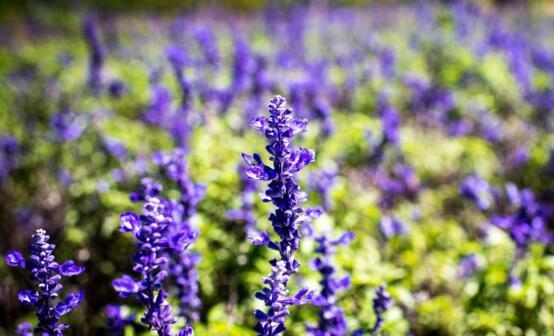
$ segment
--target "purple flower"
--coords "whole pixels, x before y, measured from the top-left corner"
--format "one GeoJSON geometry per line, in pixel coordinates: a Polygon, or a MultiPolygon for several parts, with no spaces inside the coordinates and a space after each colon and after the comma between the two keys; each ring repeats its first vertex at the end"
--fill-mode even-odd
{"type": "Polygon", "coordinates": [[[461,277],[466,278],[471,276],[472,275],[481,267],[478,256],[478,255],[473,253],[465,256],[460,260],[459,265],[459,273],[461,277]]]}
{"type": "Polygon", "coordinates": [[[83,27],[84,36],[89,50],[89,71],[87,83],[88,87],[95,93],[99,93],[102,86],[102,69],[105,58],[105,50],[101,42],[100,34],[98,24],[95,17],[91,15],[84,18],[83,27]]]}
{"type": "MultiPolygon", "coordinates": [[[[39,229],[32,236],[33,241],[30,245],[31,255],[26,262],[20,252],[13,251],[6,255],[7,265],[25,268],[30,274],[36,289],[27,289],[19,292],[18,299],[22,304],[31,306],[35,309],[38,322],[33,334],[40,335],[63,335],[63,330],[69,326],[60,322],[61,317],[75,309],[83,299],[83,292],[71,293],[66,296],[65,300],[61,299],[60,292],[63,288],[61,281],[63,277],[79,276],[85,268],[77,265],[70,259],[60,266],[55,260],[53,253],[55,246],[49,242],[49,237],[44,230],[39,229]]],[[[25,323],[18,327],[17,335],[31,335],[31,324],[25,323]]]]}
{"type": "Polygon", "coordinates": [[[319,194],[322,202],[323,209],[328,212],[332,209],[333,205],[333,201],[331,197],[331,191],[335,183],[337,175],[337,168],[333,166],[326,169],[314,172],[309,176],[309,184],[312,189],[319,194]]]}
{"type": "Polygon", "coordinates": [[[179,300],[180,313],[190,323],[199,319],[198,311],[201,306],[201,301],[198,296],[199,290],[196,267],[200,260],[200,255],[188,251],[188,247],[195,241],[199,232],[192,226],[191,221],[196,212],[198,203],[205,196],[205,187],[192,181],[189,176],[186,161],[185,151],[180,148],[168,153],[159,153],[155,155],[154,160],[161,169],[164,175],[176,185],[180,193],[180,199],[170,201],[173,224],[169,229],[170,245],[171,249],[169,253],[169,271],[175,280],[175,292],[179,300]]]}
{"type": "Polygon", "coordinates": [[[109,305],[105,307],[104,311],[106,318],[107,325],[107,329],[109,333],[115,336],[119,336],[123,335],[124,330],[126,326],[133,323],[135,319],[135,314],[131,314],[127,312],[125,312],[123,307],[118,305],[109,305]]]}
{"type": "Polygon", "coordinates": [[[68,108],[64,108],[58,113],[53,115],[51,119],[50,124],[54,132],[56,139],[61,142],[67,142],[75,140],[79,138],[84,130],[86,126],[86,124],[83,118],[75,114],[72,110],[68,108]]]}
{"type": "Polygon", "coordinates": [[[484,180],[474,175],[470,175],[464,179],[460,187],[460,193],[465,197],[475,202],[480,210],[486,210],[490,209],[494,200],[493,195],[492,189],[488,183],[484,180]]]}
{"type": "Polygon", "coordinates": [[[301,289],[295,296],[289,296],[288,291],[286,287],[290,277],[284,261],[279,261],[275,260],[270,261],[272,268],[271,274],[267,278],[263,278],[262,281],[266,286],[262,291],[256,292],[255,297],[259,300],[263,301],[268,310],[264,312],[260,310],[255,310],[254,315],[258,321],[254,329],[259,335],[264,335],[271,336],[278,335],[286,330],[285,324],[286,318],[289,314],[288,307],[294,305],[300,305],[309,302],[313,294],[306,289],[301,289]]]}
{"type": "Polygon", "coordinates": [[[24,268],[25,266],[25,260],[21,253],[17,251],[10,251],[5,257],[8,266],[16,267],[20,267],[24,268]]]}
{"type": "Polygon", "coordinates": [[[285,330],[285,320],[288,313],[288,306],[304,302],[301,298],[306,294],[307,290],[299,292],[294,300],[286,296],[286,288],[289,278],[296,273],[300,264],[294,257],[294,253],[298,250],[301,225],[310,221],[311,217],[303,215],[304,209],[298,204],[306,200],[306,194],[301,191],[294,178],[296,173],[315,160],[315,155],[313,151],[306,149],[294,147],[292,140],[296,134],[305,130],[307,124],[306,120],[293,118],[291,109],[286,107],[286,100],[282,97],[276,96],[271,99],[269,106],[269,117],[257,117],[252,120],[251,126],[261,132],[269,142],[266,148],[271,157],[272,167],[265,165],[258,153],[252,156],[243,154],[244,159],[248,165],[245,170],[245,174],[250,178],[263,181],[270,181],[263,200],[272,203],[275,207],[274,212],[270,214],[269,219],[280,241],[273,241],[266,233],[256,241],[278,251],[281,259],[270,261],[273,267],[271,276],[262,281],[268,286],[256,294],[256,298],[263,301],[268,309],[267,314],[259,310],[254,313],[258,323],[255,329],[261,336],[278,335],[285,330]]]}
{"type": "MultiPolygon", "coordinates": [[[[163,281],[168,275],[169,256],[175,243],[174,237],[178,234],[175,229],[172,214],[172,204],[158,196],[145,195],[145,202],[141,216],[127,212],[121,216],[121,226],[128,232],[132,232],[137,244],[137,251],[133,257],[135,263],[133,270],[139,274],[138,280],[129,275],[124,275],[114,280],[112,284],[121,297],[133,297],[147,309],[140,321],[157,331],[159,336],[172,336],[172,326],[176,321],[171,312],[171,308],[167,300],[167,295],[163,287],[163,281]],[[140,224],[136,223],[137,216],[140,220],[140,224]]],[[[185,252],[190,244],[187,237],[180,239],[180,251],[185,252]]]]}
{"type": "Polygon", "coordinates": [[[217,67],[220,62],[220,58],[217,44],[217,40],[211,29],[207,26],[203,26],[198,29],[194,34],[195,38],[201,49],[203,54],[205,63],[213,67],[217,67]]]}
{"type": "Polygon", "coordinates": [[[376,320],[372,329],[371,330],[371,334],[378,334],[381,328],[384,321],[383,315],[385,311],[389,309],[392,303],[392,299],[386,289],[386,286],[383,284],[379,286],[375,292],[375,297],[373,300],[373,310],[376,316],[376,320]]]}
{"type": "Polygon", "coordinates": [[[406,230],[402,222],[396,218],[387,216],[383,216],[380,222],[380,230],[385,238],[389,239],[395,236],[402,235],[406,232],[406,230]]]}
{"type": "Polygon", "coordinates": [[[347,331],[347,325],[343,310],[338,306],[336,294],[350,287],[350,278],[347,276],[340,278],[336,278],[332,257],[336,252],[336,246],[349,244],[354,236],[352,233],[346,233],[335,239],[331,239],[326,235],[319,236],[315,239],[318,244],[316,251],[320,256],[312,260],[314,267],[321,275],[321,290],[312,300],[312,304],[319,308],[319,321],[317,325],[307,325],[308,334],[314,336],[337,335],[346,335],[347,331]]]}

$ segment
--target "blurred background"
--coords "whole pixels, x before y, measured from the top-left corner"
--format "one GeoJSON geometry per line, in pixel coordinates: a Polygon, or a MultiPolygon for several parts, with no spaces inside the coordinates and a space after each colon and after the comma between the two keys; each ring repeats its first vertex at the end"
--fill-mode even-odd
{"type": "MultiPolygon", "coordinates": [[[[551,236],[554,222],[554,3],[549,1],[230,1],[0,1],[0,255],[17,248],[27,256],[31,233],[43,227],[51,234],[58,260],[73,258],[88,269],[83,275],[69,280],[66,290],[85,289],[84,303],[64,319],[71,324],[66,335],[108,335],[105,308],[111,304],[123,304],[129,312],[142,312],[132,299],[119,299],[110,282],[130,270],[134,244],[130,236],[118,231],[120,213],[141,208],[128,198],[145,176],[159,180],[169,196],[179,192],[151,159],[155,153],[185,148],[190,179],[207,187],[192,221],[201,234],[192,249],[201,256],[197,269],[201,304],[194,327],[197,335],[254,335],[254,292],[262,287],[260,279],[269,273],[272,251],[250,243],[246,237],[249,226],[270,231],[267,215],[272,208],[257,195],[265,186],[247,181],[241,173],[241,153],[265,153],[265,139],[249,127],[251,117],[267,113],[267,101],[276,93],[285,96],[297,115],[309,120],[308,131],[297,139],[298,145],[316,150],[316,162],[304,169],[297,180],[310,197],[306,206],[322,206],[326,212],[312,224],[316,233],[353,231],[357,236],[349,246],[340,248],[334,260],[338,275],[351,275],[351,288],[338,295],[351,331],[370,327],[376,319],[371,306],[375,288],[385,282],[394,300],[386,314],[383,335],[554,335],[554,250],[551,236]]],[[[17,292],[30,286],[23,272],[7,267],[3,257],[0,263],[0,335],[14,335],[17,323],[33,319],[33,312],[17,302],[17,292]]],[[[301,272],[291,285],[293,289],[306,285],[318,290],[320,278],[309,262],[315,255],[313,237],[305,237],[300,249],[301,272]]],[[[317,321],[317,307],[292,308],[286,335],[306,335],[306,324],[317,321]]],[[[149,335],[138,319],[125,328],[125,335],[149,335]]]]}

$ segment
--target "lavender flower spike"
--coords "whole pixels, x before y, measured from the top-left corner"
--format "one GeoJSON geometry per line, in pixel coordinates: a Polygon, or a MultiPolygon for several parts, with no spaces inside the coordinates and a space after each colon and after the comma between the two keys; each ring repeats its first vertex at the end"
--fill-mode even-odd
{"type": "Polygon", "coordinates": [[[166,255],[170,243],[167,237],[167,229],[172,223],[172,219],[168,213],[165,200],[158,197],[146,195],[146,202],[143,208],[143,214],[140,216],[132,212],[128,212],[121,215],[121,223],[120,230],[124,232],[132,232],[137,242],[137,251],[133,258],[135,262],[134,271],[140,274],[140,278],[137,280],[127,274],[113,281],[113,287],[119,293],[120,297],[134,296],[137,301],[146,307],[146,311],[141,320],[145,324],[156,331],[159,336],[172,336],[172,326],[176,321],[171,314],[171,308],[166,299],[167,295],[163,288],[163,280],[167,275],[166,266],[168,262],[166,255]]]}
{"type": "MultiPolygon", "coordinates": [[[[71,293],[66,296],[65,300],[60,299],[60,292],[63,288],[61,281],[63,277],[70,277],[79,275],[84,271],[84,267],[76,265],[74,261],[69,260],[60,265],[55,260],[53,253],[55,245],[49,243],[49,237],[44,229],[38,229],[32,236],[33,241],[30,245],[31,255],[26,261],[18,251],[12,251],[5,256],[8,266],[25,268],[31,275],[32,280],[36,285],[36,289],[28,289],[19,292],[18,299],[22,304],[31,306],[35,309],[38,323],[32,332],[36,335],[52,335],[59,336],[63,335],[63,330],[70,326],[65,323],[60,323],[60,318],[75,309],[80,303],[83,297],[83,292],[71,293]]],[[[17,335],[31,335],[32,327],[27,321],[18,326],[17,335]]]]}
{"type": "Polygon", "coordinates": [[[306,194],[302,192],[293,176],[307,165],[315,161],[315,155],[312,150],[294,147],[292,142],[293,136],[305,130],[307,123],[305,119],[292,118],[292,110],[286,107],[286,100],[280,96],[276,96],[271,99],[269,106],[269,117],[257,117],[252,120],[251,126],[261,132],[267,139],[269,143],[266,147],[274,167],[266,166],[258,154],[251,155],[242,154],[248,165],[245,170],[245,174],[252,179],[269,182],[263,201],[272,203],[277,208],[270,214],[269,219],[280,241],[273,241],[265,231],[252,239],[255,244],[264,245],[279,252],[280,260],[274,260],[270,262],[273,267],[271,277],[262,281],[269,286],[256,294],[257,298],[263,301],[268,308],[268,312],[256,311],[255,316],[258,322],[255,329],[260,336],[271,336],[281,334],[285,329],[285,320],[288,313],[287,307],[305,302],[303,298],[309,292],[305,289],[301,290],[294,298],[288,298],[286,288],[289,278],[296,273],[300,264],[293,255],[298,249],[300,241],[300,228],[302,224],[310,221],[311,217],[304,214],[304,209],[298,204],[306,200],[306,194]]]}
{"type": "Polygon", "coordinates": [[[376,320],[374,325],[371,330],[371,335],[377,335],[380,331],[382,327],[384,320],[383,316],[384,312],[390,308],[392,301],[392,299],[386,289],[386,286],[383,284],[379,286],[375,292],[375,297],[373,300],[373,310],[376,316],[376,320]]]}
{"type": "Polygon", "coordinates": [[[308,335],[315,336],[331,336],[346,335],[347,331],[347,326],[345,317],[342,309],[338,306],[336,295],[337,293],[350,287],[350,277],[346,276],[339,279],[335,278],[335,269],[333,265],[332,257],[336,252],[336,246],[349,244],[354,237],[354,233],[345,233],[336,239],[330,239],[327,235],[323,235],[315,239],[318,244],[316,252],[322,255],[312,261],[314,266],[322,276],[320,293],[312,301],[313,305],[319,307],[319,321],[317,325],[308,325],[308,335]]]}

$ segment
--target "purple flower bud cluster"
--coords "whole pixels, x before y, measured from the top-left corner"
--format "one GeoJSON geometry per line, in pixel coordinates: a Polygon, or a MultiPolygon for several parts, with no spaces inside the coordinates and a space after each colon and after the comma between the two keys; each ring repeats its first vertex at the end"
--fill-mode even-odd
{"type": "MultiPolygon", "coordinates": [[[[11,251],[6,256],[6,261],[8,266],[24,268],[29,272],[35,288],[19,291],[18,298],[21,303],[32,307],[36,310],[37,324],[33,331],[34,335],[63,335],[63,331],[70,326],[65,323],[59,323],[62,317],[77,308],[83,298],[83,292],[69,293],[64,300],[60,296],[60,292],[63,288],[61,282],[63,277],[71,277],[79,275],[84,271],[84,267],[76,265],[73,260],[68,260],[61,265],[56,262],[53,253],[56,245],[49,243],[49,237],[44,229],[38,229],[32,236],[30,247],[31,256],[26,260],[19,251],[11,251]]],[[[28,323],[23,323],[18,328],[18,335],[31,335],[32,326],[28,323]]]]}
{"type": "Polygon", "coordinates": [[[537,201],[532,190],[526,189],[521,190],[515,185],[509,182],[505,187],[505,193],[490,185],[485,181],[474,176],[469,176],[462,183],[460,189],[461,194],[475,202],[481,210],[490,212],[490,223],[506,231],[510,236],[520,251],[524,251],[531,243],[536,242],[546,244],[551,243],[554,237],[547,227],[548,218],[548,212],[543,204],[537,201]]]}
{"type": "Polygon", "coordinates": [[[388,293],[384,284],[380,285],[375,292],[375,297],[373,300],[373,310],[376,317],[376,320],[371,330],[371,334],[375,335],[378,334],[381,329],[384,322],[383,314],[389,309],[392,303],[392,299],[389,293],[388,293]]]}
{"type": "Polygon", "coordinates": [[[272,240],[267,233],[263,232],[252,241],[258,245],[264,245],[279,252],[280,260],[272,259],[271,264],[273,268],[270,277],[263,280],[267,287],[256,294],[256,298],[263,301],[268,309],[266,313],[259,310],[254,314],[258,321],[255,330],[262,336],[278,335],[285,330],[285,320],[288,313],[288,306],[305,302],[304,296],[309,293],[305,288],[292,298],[287,295],[286,287],[290,277],[296,273],[300,264],[294,257],[294,253],[298,250],[301,234],[301,225],[310,221],[311,217],[304,214],[304,210],[299,204],[306,200],[306,194],[302,192],[295,180],[295,174],[311,163],[315,161],[315,155],[312,150],[294,147],[292,140],[295,135],[305,130],[307,123],[305,119],[292,118],[292,110],[286,107],[286,100],[280,96],[274,96],[269,103],[269,117],[257,117],[252,120],[251,126],[259,131],[265,136],[269,143],[266,147],[272,163],[272,167],[265,165],[258,153],[251,156],[243,153],[243,157],[248,165],[245,170],[247,176],[256,180],[270,182],[263,198],[263,202],[271,202],[275,207],[274,212],[270,214],[269,219],[275,232],[280,237],[279,241],[272,240]]]}
{"type": "Polygon", "coordinates": [[[385,284],[383,284],[377,288],[375,292],[375,296],[373,300],[373,308],[374,314],[376,318],[375,322],[372,328],[368,329],[359,329],[352,333],[352,336],[362,336],[368,333],[372,335],[379,335],[383,325],[384,321],[383,314],[389,309],[392,304],[392,299],[389,293],[387,292],[385,284]]]}
{"type": "MultiPolygon", "coordinates": [[[[184,234],[191,242],[198,236],[198,231],[191,225],[191,219],[196,213],[198,203],[205,197],[205,187],[201,184],[194,183],[189,176],[186,164],[185,150],[176,149],[169,153],[158,153],[153,160],[162,168],[163,174],[176,185],[180,193],[180,199],[170,201],[173,224],[170,229],[175,243],[182,239],[184,234]]],[[[175,293],[179,300],[180,314],[190,322],[199,320],[199,310],[202,304],[199,296],[198,276],[196,267],[200,260],[200,255],[190,251],[179,244],[173,244],[169,254],[169,273],[175,280],[175,293]]]]}
{"type": "MultiPolygon", "coordinates": [[[[113,287],[119,294],[123,298],[132,296],[147,309],[140,321],[157,332],[159,336],[172,336],[172,326],[176,321],[171,312],[171,307],[167,299],[167,294],[163,287],[163,281],[168,275],[167,269],[168,259],[167,255],[170,248],[178,244],[180,248],[185,249],[192,243],[193,238],[186,234],[176,235],[169,237],[168,231],[173,222],[167,207],[167,202],[161,198],[154,196],[146,196],[146,202],[143,207],[142,216],[132,212],[123,213],[120,218],[120,231],[132,233],[137,243],[137,251],[132,258],[135,263],[133,270],[140,275],[138,280],[127,274],[113,281],[113,287]]],[[[182,330],[179,334],[180,336],[186,330],[182,330]]]]}
{"type": "Polygon", "coordinates": [[[336,296],[338,293],[350,287],[350,277],[346,276],[341,278],[335,278],[335,269],[332,258],[336,251],[337,245],[348,245],[354,236],[354,233],[345,233],[338,238],[332,239],[325,234],[315,238],[318,245],[316,252],[321,255],[312,260],[313,265],[317,271],[321,274],[321,288],[319,294],[312,299],[312,304],[319,308],[319,322],[315,325],[307,325],[308,334],[314,336],[331,336],[346,335],[347,331],[347,326],[345,317],[343,311],[338,305],[338,300],[336,296]]]}
{"type": "Polygon", "coordinates": [[[506,188],[510,210],[503,214],[495,214],[491,216],[490,220],[492,224],[507,231],[516,244],[519,249],[526,249],[528,245],[534,242],[539,242],[545,244],[551,243],[553,239],[552,233],[548,231],[546,215],[542,205],[535,199],[535,195],[531,190],[527,189],[520,190],[514,184],[508,184],[506,188]]]}

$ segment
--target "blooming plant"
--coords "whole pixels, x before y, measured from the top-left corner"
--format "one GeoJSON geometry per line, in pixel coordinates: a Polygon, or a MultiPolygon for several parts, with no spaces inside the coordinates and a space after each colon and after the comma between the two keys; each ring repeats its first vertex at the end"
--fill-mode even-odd
{"type": "Polygon", "coordinates": [[[53,254],[56,245],[49,243],[50,236],[42,229],[38,229],[32,236],[32,242],[30,246],[31,255],[26,260],[19,251],[11,251],[5,256],[8,266],[23,268],[29,272],[35,288],[19,291],[18,298],[22,304],[35,308],[38,323],[33,329],[28,321],[20,324],[17,331],[18,335],[63,335],[64,330],[68,328],[68,324],[60,322],[61,318],[75,309],[83,299],[83,291],[68,294],[65,299],[61,299],[60,293],[63,288],[61,281],[63,277],[71,277],[79,275],[84,272],[85,268],[76,264],[73,260],[68,260],[62,264],[57,263],[53,254]]]}
{"type": "Polygon", "coordinates": [[[255,245],[263,245],[279,252],[280,258],[271,260],[272,271],[269,277],[262,280],[266,287],[261,291],[256,293],[256,298],[264,302],[268,312],[256,310],[255,316],[258,321],[255,330],[259,335],[272,336],[277,335],[286,330],[285,322],[289,306],[306,303],[312,295],[307,289],[303,289],[293,296],[288,295],[287,285],[291,276],[297,273],[300,264],[294,256],[299,247],[301,237],[300,226],[304,223],[309,222],[311,217],[304,215],[304,209],[298,204],[306,200],[306,196],[295,181],[295,174],[311,163],[315,161],[315,155],[312,150],[294,147],[292,141],[295,135],[305,130],[308,122],[304,119],[292,118],[292,109],[286,107],[286,99],[280,96],[274,96],[269,103],[269,117],[257,117],[252,120],[251,126],[259,131],[265,136],[269,143],[266,148],[272,162],[272,167],[265,165],[258,154],[251,155],[243,154],[243,158],[248,164],[245,171],[250,178],[262,181],[269,181],[263,200],[265,202],[271,202],[276,208],[269,218],[273,228],[280,240],[276,241],[272,240],[266,232],[262,232],[257,236],[252,238],[255,245]]]}

